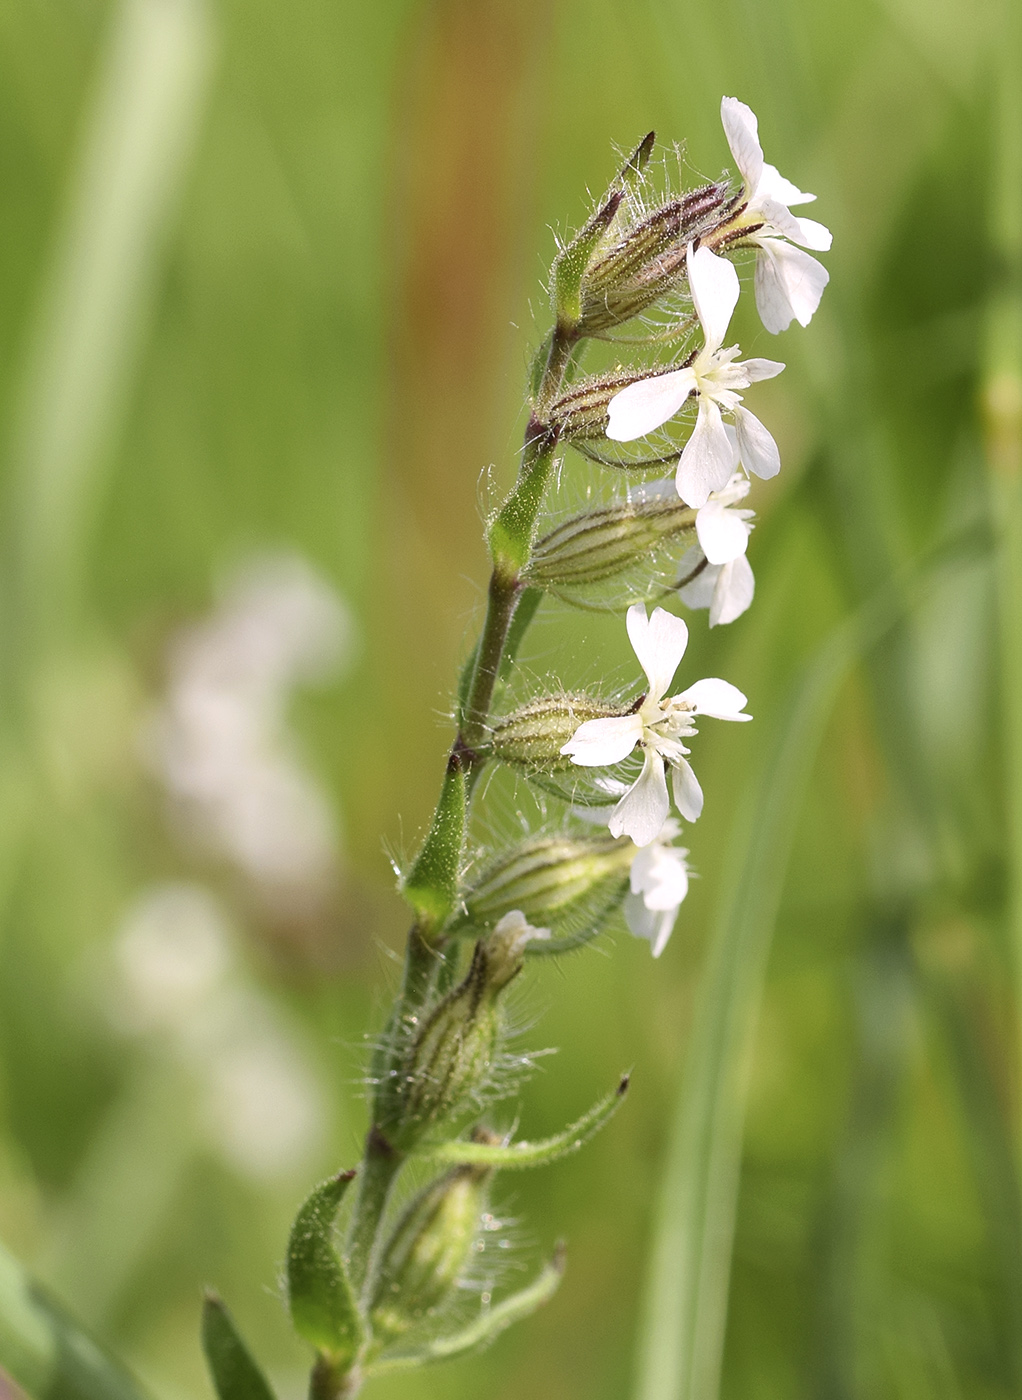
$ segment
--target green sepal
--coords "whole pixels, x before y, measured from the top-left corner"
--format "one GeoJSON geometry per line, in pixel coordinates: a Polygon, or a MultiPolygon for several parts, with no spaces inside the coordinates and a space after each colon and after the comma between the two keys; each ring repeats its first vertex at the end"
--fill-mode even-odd
{"type": "Polygon", "coordinates": [[[202,1345],[219,1400],[276,1400],[271,1387],[238,1332],[230,1313],[218,1295],[208,1291],[204,1299],[202,1319],[202,1345]]]}
{"type": "Polygon", "coordinates": [[[649,162],[655,145],[656,131],[649,131],[631,154],[619,173],[617,182],[630,190],[634,189],[639,182],[639,178],[649,162]]]}
{"type": "Polygon", "coordinates": [[[292,1225],[287,1252],[287,1280],[291,1318],[296,1331],[313,1346],[329,1352],[334,1363],[354,1361],[365,1338],[365,1328],[345,1267],[332,1242],[331,1231],[338,1207],[355,1173],[348,1170],[319,1185],[302,1205],[292,1225]]]}
{"type": "Polygon", "coordinates": [[[402,887],[403,895],[427,924],[439,928],[454,910],[458,897],[466,821],[466,781],[464,768],[455,755],[451,757],[430,830],[419,854],[402,887]]]}
{"type": "Polygon", "coordinates": [[[384,1357],[370,1368],[369,1375],[375,1375],[450,1359],[487,1346],[509,1326],[528,1317],[551,1298],[559,1286],[565,1268],[565,1250],[559,1244],[552,1259],[530,1285],[492,1306],[462,1330],[450,1336],[436,1339],[407,1353],[384,1357]]]}
{"type": "Polygon", "coordinates": [[[581,317],[582,299],[582,282],[596,252],[613,222],[624,197],[623,190],[613,190],[594,215],[556,258],[553,269],[553,293],[558,326],[567,329],[574,327],[581,317]]]}
{"type": "Polygon", "coordinates": [[[503,1170],[528,1168],[547,1165],[577,1151],[607,1123],[617,1110],[628,1090],[630,1076],[624,1075],[615,1089],[595,1104],[585,1115],[558,1134],[538,1141],[503,1144],[460,1140],[443,1143],[422,1154],[437,1163],[482,1166],[503,1170]]]}

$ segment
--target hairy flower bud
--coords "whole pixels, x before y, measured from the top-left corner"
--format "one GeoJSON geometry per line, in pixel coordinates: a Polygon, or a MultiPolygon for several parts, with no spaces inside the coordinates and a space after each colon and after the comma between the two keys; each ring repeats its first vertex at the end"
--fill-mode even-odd
{"type": "MultiPolygon", "coordinates": [[[[472,927],[484,927],[504,918],[510,910],[520,911],[529,922],[547,926],[555,937],[563,937],[587,924],[591,931],[624,895],[635,850],[630,840],[603,835],[582,838],[565,836],[535,839],[499,856],[482,870],[465,895],[466,919],[472,927]]],[[[545,943],[537,943],[533,951],[545,952],[545,943]]]]}
{"type": "Polygon", "coordinates": [[[660,206],[636,223],[616,244],[594,259],[587,269],[580,289],[581,313],[577,331],[582,336],[603,333],[644,312],[664,296],[687,285],[686,245],[711,231],[729,213],[734,201],[729,185],[718,183],[707,185],[660,206]]]}
{"type": "MultiPolygon", "coordinates": [[[[471,1252],[492,1171],[486,1167],[462,1166],[453,1169],[420,1192],[403,1212],[386,1246],[370,1311],[376,1343],[383,1346],[429,1320],[451,1298],[471,1252]]],[[[485,1141],[500,1141],[491,1134],[485,1134],[485,1141]]]]}
{"type": "Polygon", "coordinates": [[[659,548],[694,530],[697,512],[673,493],[624,502],[577,515],[558,526],[535,544],[524,578],[528,585],[563,594],[611,578],[644,561],[659,548]]]}
{"type": "Polygon", "coordinates": [[[499,995],[520,971],[524,962],[524,949],[529,938],[546,934],[529,926],[523,917],[507,917],[499,922],[490,935],[477,943],[465,979],[442,999],[425,1018],[402,1063],[377,1097],[377,1121],[389,1144],[402,1153],[417,1145],[422,1139],[457,1119],[477,1098],[491,1071],[500,1031],[499,995]]]}
{"type": "Polygon", "coordinates": [[[583,721],[594,718],[604,718],[619,713],[613,708],[582,694],[561,694],[536,700],[495,721],[491,727],[489,750],[494,757],[505,763],[533,772],[551,772],[565,769],[568,765],[561,751],[583,721]]]}

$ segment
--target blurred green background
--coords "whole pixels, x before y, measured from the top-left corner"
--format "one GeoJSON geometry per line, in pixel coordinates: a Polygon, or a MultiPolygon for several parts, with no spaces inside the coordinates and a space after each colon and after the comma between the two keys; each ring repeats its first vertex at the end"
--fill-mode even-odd
{"type": "MultiPolygon", "coordinates": [[[[387,855],[413,850],[436,796],[454,678],[478,618],[485,574],[480,515],[513,472],[527,354],[546,321],[544,278],[559,233],[579,223],[625,149],[654,126],[662,142],[684,141],[692,180],[715,177],[729,157],[717,116],[722,92],[756,110],[768,160],[820,198],[812,212],[834,230],[830,287],[812,327],[772,339],[740,308],[742,349],[789,363],[753,404],[779,438],[784,472],[755,491],[754,608],[712,635],[695,614],[688,675],[724,675],[747,692],[757,724],[698,739],[707,813],[689,838],[699,876],[661,961],[620,929],[583,955],[533,973],[519,1003],[526,1045],[561,1047],[521,1093],[523,1132],[555,1131],[633,1066],[633,1093],[616,1122],[576,1159],[498,1185],[498,1209],[514,1218],[509,1279],[566,1237],[570,1271],[555,1301],[481,1357],[375,1385],[375,1396],[608,1398],[629,1394],[656,1191],[732,831],[802,667],[844,618],[948,536],[974,540],[923,588],[841,687],[800,805],[754,1043],[723,1377],[729,1397],[1005,1397],[1022,1393],[1022,1252],[1015,1144],[1017,1048],[998,646],[979,402],[987,308],[1003,277],[989,231],[1004,200],[994,93],[1005,35],[996,10],[962,0],[696,5],[677,0],[290,0],[24,0],[0,8],[0,428],[5,476],[0,844],[0,1238],[138,1371],[160,1400],[209,1395],[197,1339],[201,1285],[220,1288],[287,1400],[301,1392],[306,1358],[288,1336],[277,1283],[288,1221],[309,1183],[359,1156],[366,1035],[381,1026],[405,923],[387,855]],[[324,844],[312,895],[251,875],[258,862],[223,812],[194,840],[195,785],[170,805],[154,736],[189,665],[181,630],[224,616],[239,566],[273,554],[326,630],[288,684],[265,697],[267,733],[301,778],[324,844]],[[159,919],[181,917],[214,966],[206,981],[146,1007],[159,919]]],[[[528,646],[528,670],[573,684],[630,673],[621,624],[547,607],[528,646]]],[[[492,829],[513,821],[514,796],[494,794],[492,829]]]]}

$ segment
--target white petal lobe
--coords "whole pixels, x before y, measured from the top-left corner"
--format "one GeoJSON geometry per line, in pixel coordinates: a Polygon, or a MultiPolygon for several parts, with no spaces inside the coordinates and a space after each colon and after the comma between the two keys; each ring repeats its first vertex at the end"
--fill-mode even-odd
{"type": "Polygon", "coordinates": [[[702,812],[704,800],[702,789],[690,764],[682,758],[673,766],[672,781],[674,800],[678,811],[685,820],[692,822],[698,819],[702,812]]]}
{"type": "Polygon", "coordinates": [[[629,608],[626,617],[626,625],[630,641],[648,681],[650,698],[656,703],[666,694],[688,644],[688,629],[685,621],[661,608],[656,608],[647,620],[645,605],[638,603],[629,608]]]}
{"type": "Polygon", "coordinates": [[[746,556],[742,555],[722,566],[716,579],[710,602],[709,626],[723,625],[731,622],[747,610],[754,598],[754,574],[746,556]]]}
{"type": "Polygon", "coordinates": [[[713,253],[708,247],[702,246],[693,252],[690,244],[687,259],[689,288],[704,334],[707,350],[711,352],[722,346],[732,316],[740,296],[740,286],[737,271],[730,261],[713,253]]]}
{"type": "Polygon", "coordinates": [[[630,441],[648,434],[668,421],[680,408],[696,385],[691,369],[682,369],[635,382],[612,397],[609,403],[607,437],[615,441],[630,441]]]}
{"type": "Polygon", "coordinates": [[[775,440],[758,418],[746,409],[739,407],[735,409],[735,422],[741,460],[746,469],[764,480],[776,475],[780,469],[780,456],[775,440]]]}
{"type": "Polygon", "coordinates": [[[656,839],[669,812],[670,806],[663,761],[660,756],[648,750],[642,773],[616,807],[608,823],[611,834],[615,836],[627,835],[641,848],[656,839]]]}
{"type": "Polygon", "coordinates": [[[733,685],[719,678],[707,678],[697,682],[683,692],[680,697],[691,705],[697,714],[728,721],[745,721],[753,717],[742,712],[747,701],[746,696],[733,685]]]}
{"type": "Polygon", "coordinates": [[[748,526],[740,514],[725,507],[721,502],[711,500],[697,513],[695,525],[697,537],[704,554],[711,565],[722,565],[745,553],[749,535],[748,526]]]}
{"type": "Polygon", "coordinates": [[[721,103],[721,119],[730,150],[750,192],[758,185],[764,166],[763,154],[758,137],[758,123],[755,115],[748,106],[735,98],[724,96],[721,103]]]}
{"type": "Polygon", "coordinates": [[[570,756],[574,763],[581,766],[602,766],[618,763],[628,756],[642,735],[642,723],[637,714],[628,716],[600,718],[584,722],[562,748],[560,753],[570,756]]]}
{"type": "Polygon", "coordinates": [[[702,397],[700,401],[697,422],[680,458],[677,473],[677,487],[679,496],[689,505],[697,508],[705,505],[711,492],[723,489],[729,480],[735,464],[734,449],[725,429],[718,407],[712,400],[702,397]]]}

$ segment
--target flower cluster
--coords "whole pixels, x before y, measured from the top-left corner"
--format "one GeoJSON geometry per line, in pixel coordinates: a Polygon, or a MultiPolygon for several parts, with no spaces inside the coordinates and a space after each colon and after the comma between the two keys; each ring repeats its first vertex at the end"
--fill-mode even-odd
{"type": "MultiPolygon", "coordinates": [[[[710,626],[732,622],[751,605],[755,586],[746,554],[753,520],[746,504],[752,477],[771,478],[781,469],[780,452],[770,432],[745,403],[745,392],[785,367],[726,344],[741,288],[735,259],[754,258],[756,302],[768,332],[811,320],[828,277],[806,250],[830,246],[825,228],[790,211],[809,198],[764,162],[755,115],[735,98],[724,98],[721,118],[740,176],[664,197],[649,173],[654,134],[641,141],[579,232],[560,247],[551,273],[552,325],[532,364],[526,433],[515,487],[486,525],[492,567],[485,622],[458,684],[454,735],[434,816],[416,857],[400,872],[401,891],[413,914],[400,993],[373,1055],[368,1077],[371,1120],[361,1167],[325,1181],[298,1212],[287,1255],[287,1290],[294,1328],[316,1349],[311,1395],[353,1397],[366,1375],[398,1365],[421,1365],[480,1346],[550,1297],[561,1275],[559,1254],[525,1287],[492,1303],[489,1282],[474,1313],[469,1299],[487,1239],[487,1198],[495,1172],[542,1165],[576,1149],[611,1117],[627,1088],[627,1076],[574,1124],[542,1141],[515,1140],[492,1106],[515,1092],[530,1061],[507,1046],[509,992],[531,960],[557,956],[592,941],[615,915],[659,957],[669,940],[691,879],[681,825],[699,819],[705,798],[689,757],[702,718],[747,722],[746,696],[726,679],[706,678],[675,689],[690,630],[666,602],[709,611],[710,626]],[[572,689],[558,676],[547,693],[523,693],[515,655],[543,600],[620,610],[646,686],[631,697],[572,689]],[[475,807],[487,789],[478,778],[490,766],[512,771],[538,790],[547,815],[543,829],[485,850],[475,834],[475,807]],[[673,363],[586,376],[581,367],[591,341],[682,347],[673,363]],[[568,448],[587,458],[586,509],[569,516],[562,506],[568,448]],[[394,1211],[389,1204],[407,1162],[440,1170],[394,1211]],[[357,1174],[356,1197],[342,1249],[333,1232],[339,1204],[357,1174]],[[626,492],[601,500],[599,481],[628,481],[626,492]],[[647,450],[624,446],[656,434],[647,450]]],[[[219,1304],[207,1310],[212,1365],[241,1362],[225,1341],[226,1315],[219,1304]]]]}

